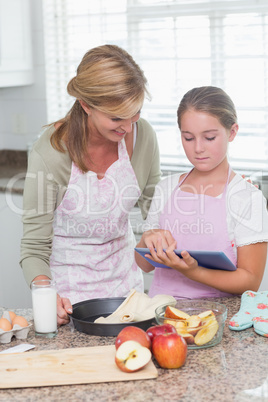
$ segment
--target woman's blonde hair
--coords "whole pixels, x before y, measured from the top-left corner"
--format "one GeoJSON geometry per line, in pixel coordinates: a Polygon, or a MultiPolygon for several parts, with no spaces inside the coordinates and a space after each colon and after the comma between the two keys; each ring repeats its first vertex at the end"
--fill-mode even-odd
{"type": "Polygon", "coordinates": [[[197,111],[206,113],[211,115],[215,117],[219,120],[223,127],[229,130],[235,122],[237,124],[237,115],[235,107],[233,102],[227,93],[220,88],[212,86],[205,86],[201,87],[194,88],[187,92],[183,97],[178,108],[177,113],[177,120],[179,128],[181,128],[181,121],[183,114],[187,111],[191,109],[197,111]]]}
{"type": "Polygon", "coordinates": [[[70,95],[76,98],[73,106],[66,116],[66,117],[55,123],[57,127],[51,138],[51,142],[54,148],[55,148],[63,153],[64,149],[62,139],[65,142],[71,158],[83,172],[88,171],[85,162],[87,155],[87,145],[90,134],[87,128],[87,115],[80,104],[80,99],[90,107],[113,116],[123,119],[132,117],[139,112],[142,107],[145,96],[150,97],[146,87],[147,80],[143,72],[130,55],[123,49],[115,45],[107,45],[109,44],[90,49],[84,56],[78,67],[76,76],[71,79],[67,86],[67,90],[70,95]]]}

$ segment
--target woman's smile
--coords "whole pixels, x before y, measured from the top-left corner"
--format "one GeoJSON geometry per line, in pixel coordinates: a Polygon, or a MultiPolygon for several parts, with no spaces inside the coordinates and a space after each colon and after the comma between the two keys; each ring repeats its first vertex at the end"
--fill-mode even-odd
{"type": "Polygon", "coordinates": [[[126,133],[126,131],[114,130],[112,131],[114,132],[119,136],[124,136],[126,133]]]}

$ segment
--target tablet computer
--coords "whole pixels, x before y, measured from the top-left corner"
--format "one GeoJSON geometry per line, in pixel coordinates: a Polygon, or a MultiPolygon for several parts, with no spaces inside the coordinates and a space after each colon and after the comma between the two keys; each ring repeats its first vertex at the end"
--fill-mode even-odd
{"type": "MultiPolygon", "coordinates": [[[[207,251],[187,250],[191,256],[197,260],[198,265],[211,269],[219,269],[233,271],[237,269],[235,265],[231,262],[224,252],[212,251],[207,251]]],[[[151,253],[148,248],[135,248],[135,250],[154,266],[164,268],[171,268],[165,265],[157,263],[144,256],[151,253]]],[[[181,250],[175,249],[174,252],[181,258],[181,250]]]]}

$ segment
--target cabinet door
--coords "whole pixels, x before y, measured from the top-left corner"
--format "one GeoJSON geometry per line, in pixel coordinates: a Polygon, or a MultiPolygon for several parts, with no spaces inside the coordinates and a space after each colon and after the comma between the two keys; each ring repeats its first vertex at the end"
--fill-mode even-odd
{"type": "Polygon", "coordinates": [[[33,83],[33,71],[32,52],[31,29],[30,6],[30,0],[0,0],[0,87],[6,87],[24,85],[28,85],[33,83]]]}
{"type": "Polygon", "coordinates": [[[21,220],[22,204],[22,195],[0,193],[0,276],[0,306],[8,309],[21,308],[28,308],[32,306],[31,301],[31,291],[26,283],[19,263],[20,255],[20,243],[22,235],[22,224],[21,220]]]}

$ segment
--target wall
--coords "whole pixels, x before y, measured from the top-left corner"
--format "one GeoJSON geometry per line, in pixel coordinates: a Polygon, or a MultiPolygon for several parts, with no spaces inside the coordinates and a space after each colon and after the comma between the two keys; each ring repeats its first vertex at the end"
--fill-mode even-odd
{"type": "Polygon", "coordinates": [[[0,149],[7,149],[26,150],[28,145],[38,134],[42,126],[47,123],[46,102],[45,73],[44,47],[43,36],[42,5],[42,0],[31,0],[31,15],[32,37],[33,54],[34,76],[34,84],[26,86],[4,88],[0,88],[0,149]]]}
{"type": "Polygon", "coordinates": [[[20,243],[22,235],[22,224],[21,220],[22,202],[22,195],[9,193],[5,194],[0,192],[0,220],[1,224],[0,237],[1,256],[0,277],[0,306],[3,307],[12,309],[19,308],[27,308],[31,307],[31,292],[25,280],[19,263],[20,257],[20,243]]]}

